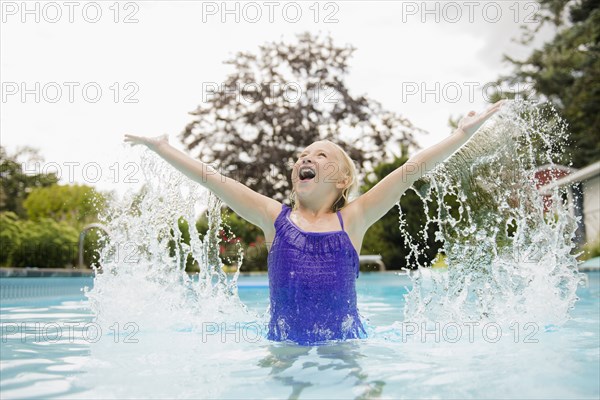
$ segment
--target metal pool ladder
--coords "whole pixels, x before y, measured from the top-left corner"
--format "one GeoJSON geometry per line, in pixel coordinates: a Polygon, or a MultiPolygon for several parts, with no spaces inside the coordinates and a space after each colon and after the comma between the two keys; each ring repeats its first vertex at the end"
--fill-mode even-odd
{"type": "Polygon", "coordinates": [[[379,267],[379,271],[385,271],[386,269],[385,265],[382,260],[382,256],[380,255],[359,255],[359,264],[377,264],[379,267]]]}

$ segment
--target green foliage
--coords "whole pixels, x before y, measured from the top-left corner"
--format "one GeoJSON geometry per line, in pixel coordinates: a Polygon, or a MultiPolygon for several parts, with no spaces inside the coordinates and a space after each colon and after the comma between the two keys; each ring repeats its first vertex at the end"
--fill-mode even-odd
{"type": "Polygon", "coordinates": [[[292,187],[290,167],[295,161],[297,152],[317,140],[329,139],[341,145],[355,162],[365,170],[373,163],[386,157],[386,146],[395,143],[414,145],[413,134],[420,131],[405,118],[385,109],[377,102],[362,95],[353,95],[345,82],[350,58],[355,49],[350,46],[335,46],[331,37],[322,37],[305,33],[297,36],[297,41],[291,43],[279,42],[264,43],[257,54],[241,52],[225,63],[235,68],[220,89],[192,113],[196,118],[186,126],[182,138],[188,149],[198,152],[203,161],[214,164],[223,174],[230,176],[263,195],[281,201],[287,200],[292,187]],[[338,139],[342,130],[357,138],[345,143],[338,139]],[[237,95],[230,92],[239,87],[237,95]],[[290,88],[289,82],[294,82],[294,87],[290,88]]]}
{"type": "Polygon", "coordinates": [[[205,235],[209,228],[208,219],[206,214],[204,214],[204,215],[200,217],[196,223],[196,227],[200,235],[203,236],[205,235]]]}
{"type": "Polygon", "coordinates": [[[26,174],[23,168],[24,165],[26,169],[32,169],[37,161],[39,166],[40,157],[36,149],[29,148],[25,148],[18,151],[14,154],[9,155],[4,147],[0,146],[0,212],[9,211],[22,218],[26,217],[26,213],[22,205],[24,200],[33,188],[45,187],[56,183],[58,180],[55,174],[51,173],[45,174],[40,173],[36,174],[26,174]]]}
{"type": "MultiPolygon", "coordinates": [[[[222,259],[225,265],[232,268],[236,266],[239,250],[243,251],[244,257],[240,271],[242,272],[257,271],[267,271],[267,258],[268,252],[263,233],[261,229],[240,217],[227,207],[222,210],[223,229],[218,233],[220,241],[219,246],[219,255],[222,259]]],[[[207,215],[203,215],[197,222],[196,226],[201,236],[204,237],[208,231],[208,220],[207,215]]]]}
{"type": "Polygon", "coordinates": [[[83,250],[84,258],[84,264],[88,266],[94,265],[98,266],[100,259],[99,261],[100,252],[103,246],[103,242],[106,237],[104,232],[97,229],[89,229],[86,233],[84,239],[84,246],[83,250]]]}
{"type": "MultiPolygon", "coordinates": [[[[56,174],[32,174],[24,172],[38,170],[41,158],[35,149],[25,148],[12,155],[7,154],[4,148],[0,146],[0,173],[2,177],[0,191],[0,242],[2,250],[0,256],[0,265],[12,267],[26,266],[37,267],[63,267],[77,264],[78,234],[84,225],[97,220],[98,212],[103,209],[106,201],[103,195],[96,193],[92,187],[77,185],[58,185],[56,174]]],[[[99,244],[98,239],[98,232],[91,231],[86,234],[84,245],[84,260],[87,265],[97,261],[99,244]]]]}
{"type": "Polygon", "coordinates": [[[594,242],[590,242],[585,244],[582,248],[583,252],[579,258],[582,262],[583,261],[597,257],[600,257],[600,238],[594,242]]]}
{"type": "MultiPolygon", "coordinates": [[[[399,269],[403,267],[409,268],[406,258],[410,251],[405,244],[399,229],[399,215],[397,207],[393,207],[377,222],[371,226],[364,236],[361,254],[381,254],[383,261],[388,269],[399,269]]],[[[422,201],[414,191],[410,190],[401,197],[400,204],[406,224],[405,228],[412,238],[420,241],[417,245],[424,250],[419,256],[419,264],[430,264],[435,258],[442,244],[434,240],[434,234],[438,227],[433,223],[428,225],[427,232],[428,238],[426,239],[420,234],[424,228],[427,220],[422,201]]],[[[374,169],[375,178],[366,177],[364,186],[360,189],[364,194],[390,173],[404,164],[409,159],[404,155],[395,158],[392,162],[379,164],[374,169]]],[[[434,203],[430,208],[431,214],[436,206],[434,203]]],[[[414,185],[418,188],[421,182],[417,181],[414,185]]],[[[401,153],[407,152],[405,147],[401,153]]]]}
{"type": "MultiPolygon", "coordinates": [[[[39,222],[46,219],[54,220],[64,226],[72,227],[78,233],[89,223],[97,221],[99,212],[105,208],[106,198],[91,187],[84,185],[62,185],[55,184],[46,187],[33,189],[22,204],[31,222],[39,222]]],[[[84,241],[84,264],[90,266],[98,261],[101,244],[101,234],[96,230],[87,230],[84,241]]],[[[78,236],[70,246],[78,248],[78,236]]],[[[64,265],[54,265],[59,268],[64,265]]]]}
{"type": "Polygon", "coordinates": [[[92,222],[97,220],[99,210],[103,209],[105,202],[104,196],[96,192],[94,188],[83,185],[61,185],[55,184],[47,187],[33,189],[29,195],[23,203],[29,217],[33,221],[37,221],[43,218],[49,218],[59,221],[64,221],[76,227],[81,228],[84,224],[92,222]]]}
{"type": "MultiPolygon", "coordinates": [[[[267,270],[267,251],[261,229],[244,220],[228,208],[224,208],[221,212],[223,228],[214,233],[218,236],[218,249],[213,255],[220,257],[226,269],[233,272],[237,267],[238,251],[243,251],[244,255],[241,270],[243,272],[263,270],[267,270]]],[[[207,241],[206,235],[210,233],[207,214],[203,214],[196,222],[196,228],[199,234],[199,239],[207,241]]],[[[189,222],[182,217],[178,221],[178,228],[181,233],[181,243],[186,246],[190,244],[189,222]]],[[[185,268],[187,272],[199,272],[199,267],[190,254],[186,261],[185,268]]],[[[169,243],[170,256],[174,256],[177,248],[173,229],[171,232],[172,238],[169,243]]],[[[182,250],[181,244],[179,250],[182,250]]]]}
{"type": "Polygon", "coordinates": [[[590,245],[589,257],[591,258],[600,257],[600,241],[596,242],[595,245],[591,246],[590,245]]]}
{"type": "MultiPolygon", "coordinates": [[[[178,228],[181,233],[179,248],[179,252],[183,250],[181,243],[190,246],[190,241],[189,222],[182,217],[178,221],[178,228]]],[[[185,270],[188,272],[199,272],[199,266],[195,263],[191,253],[185,261],[185,270]]],[[[207,221],[201,219],[196,222],[196,228],[200,235],[202,239],[208,230],[208,225],[207,221]]],[[[175,256],[177,248],[173,230],[171,232],[173,239],[169,241],[169,254],[171,257],[175,256]]]]}
{"type": "Polygon", "coordinates": [[[2,242],[2,251],[1,264],[13,267],[53,267],[58,268],[76,264],[77,256],[78,231],[64,222],[57,222],[47,218],[42,218],[37,221],[31,221],[17,220],[15,213],[0,213],[0,219],[2,226],[0,230],[0,238],[2,242]]]}
{"type": "Polygon", "coordinates": [[[17,215],[13,212],[0,212],[0,266],[8,266],[12,265],[12,256],[20,246],[21,242],[21,231],[20,222],[17,215]]]}
{"type": "MultiPolygon", "coordinates": [[[[582,167],[600,159],[600,142],[597,138],[600,126],[600,3],[596,0],[584,0],[577,2],[569,2],[565,0],[538,0],[542,6],[541,23],[533,30],[528,30],[521,41],[527,45],[543,23],[551,22],[557,27],[557,35],[540,49],[535,49],[526,60],[520,61],[504,56],[514,67],[512,74],[500,77],[497,83],[504,88],[532,88],[533,92],[520,92],[521,96],[551,102],[570,125],[571,140],[566,149],[575,167],[582,167]]],[[[504,90],[491,98],[492,102],[502,97],[513,97],[518,93],[508,93],[504,90]]]]}
{"type": "Polygon", "coordinates": [[[268,252],[262,230],[258,227],[248,222],[227,208],[224,214],[223,220],[230,228],[224,234],[222,243],[224,244],[223,254],[228,257],[230,262],[237,259],[237,252],[238,246],[235,244],[239,243],[244,251],[244,258],[241,269],[242,272],[257,271],[267,271],[267,260],[268,252]]]}

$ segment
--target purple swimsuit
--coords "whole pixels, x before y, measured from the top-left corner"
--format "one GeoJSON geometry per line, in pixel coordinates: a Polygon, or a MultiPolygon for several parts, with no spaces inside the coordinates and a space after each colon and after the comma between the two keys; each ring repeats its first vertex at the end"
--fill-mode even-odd
{"type": "Polygon", "coordinates": [[[270,317],[268,339],[276,341],[288,340],[301,344],[311,344],[325,341],[367,337],[359,316],[356,301],[355,281],[359,274],[359,263],[358,256],[344,227],[340,212],[336,212],[343,230],[327,232],[306,232],[295,225],[289,218],[291,208],[283,203],[282,210],[274,223],[276,234],[268,255],[268,269],[270,293],[270,317]]]}

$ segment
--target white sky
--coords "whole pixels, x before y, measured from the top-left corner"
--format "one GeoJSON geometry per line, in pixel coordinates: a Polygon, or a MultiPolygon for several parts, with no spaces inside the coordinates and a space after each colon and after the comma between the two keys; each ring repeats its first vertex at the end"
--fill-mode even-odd
{"type": "Polygon", "coordinates": [[[119,22],[115,23],[114,1],[75,2],[70,23],[70,7],[63,2],[26,2],[31,14],[25,13],[21,1],[3,1],[0,49],[2,93],[0,122],[1,142],[11,152],[24,145],[37,147],[46,161],[37,167],[47,170],[59,165],[63,183],[87,183],[103,189],[132,187],[125,177],[142,178],[130,162],[137,162],[137,153],[122,145],[123,133],[131,133],[151,136],[168,133],[173,144],[179,147],[177,136],[192,119],[187,113],[202,102],[202,83],[212,82],[220,84],[231,70],[223,61],[241,50],[257,52],[259,45],[272,40],[292,40],[295,34],[305,31],[331,33],[336,45],[351,44],[356,48],[346,82],[354,95],[364,94],[382,103],[385,108],[399,113],[430,133],[416,138],[423,147],[436,143],[449,133],[448,117],[485,108],[486,102],[480,88],[511,69],[501,62],[503,53],[522,58],[532,51],[512,42],[519,32],[519,27],[536,9],[536,1],[477,2],[391,2],[379,1],[313,2],[274,2],[273,22],[269,22],[269,5],[261,1],[255,2],[263,16],[256,24],[244,20],[244,15],[254,19],[256,9],[243,2],[227,2],[230,10],[238,4],[240,22],[235,22],[235,14],[223,15],[222,2],[179,1],[143,1],[119,3],[119,22]],[[422,92],[411,94],[405,91],[409,87],[435,88],[437,82],[441,88],[460,88],[462,92],[438,90],[439,100],[431,93],[422,99],[422,92]],[[90,82],[89,96],[94,96],[93,86],[101,87],[102,93],[95,104],[83,96],[82,87],[90,82]],[[56,85],[62,89],[62,97],[53,103],[56,85]],[[118,102],[113,101],[115,81],[120,88],[118,102]],[[103,12],[97,23],[85,21],[94,19],[96,8],[103,12]],[[63,82],[73,82],[73,102],[69,101],[69,86],[63,82]],[[132,94],[137,103],[124,103],[126,94],[132,94]],[[299,22],[291,22],[297,9],[302,10],[299,22]],[[122,23],[126,16],[131,15],[138,23],[122,23]],[[22,99],[22,84],[32,92],[22,99]],[[127,82],[132,82],[139,90],[134,94],[127,82]],[[35,98],[36,81],[39,85],[39,103],[35,98]],[[335,23],[322,22],[331,13],[335,23]],[[317,23],[313,22],[316,8],[320,10],[317,23]],[[60,19],[52,24],[58,9],[61,13],[60,19]],[[471,99],[469,85],[476,85],[471,99]],[[202,11],[216,9],[215,16],[202,11]],[[424,14],[424,4],[432,13],[424,14]]]}

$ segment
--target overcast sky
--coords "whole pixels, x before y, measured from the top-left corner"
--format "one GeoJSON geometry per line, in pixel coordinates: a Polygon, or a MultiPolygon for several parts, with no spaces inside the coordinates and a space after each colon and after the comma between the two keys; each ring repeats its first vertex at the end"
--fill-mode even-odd
{"type": "MultiPolygon", "coordinates": [[[[87,183],[103,189],[132,186],[124,179],[141,176],[129,162],[137,160],[137,152],[122,146],[124,132],[150,136],[168,133],[173,144],[179,147],[177,136],[191,119],[187,113],[201,103],[203,83],[222,83],[231,69],[222,62],[241,50],[257,52],[259,45],[272,40],[293,40],[295,34],[305,31],[330,33],[337,45],[352,44],[356,49],[346,82],[354,95],[365,94],[431,133],[417,138],[423,148],[435,143],[449,134],[448,117],[484,109],[487,101],[480,88],[511,68],[501,62],[503,54],[524,58],[532,50],[511,42],[519,34],[519,26],[535,16],[537,1],[476,2],[376,2],[372,1],[322,2],[227,2],[228,14],[220,2],[180,1],[149,1],[121,2],[117,8],[112,1],[62,3],[28,2],[26,11],[20,2],[3,1],[0,37],[2,95],[0,123],[2,145],[11,152],[24,145],[37,147],[46,161],[38,168],[46,170],[59,166],[63,183],[87,183]]],[[[550,36],[546,31],[535,46],[550,36]]]]}

